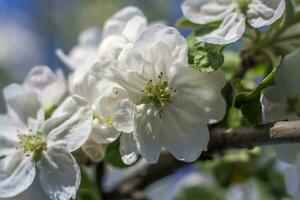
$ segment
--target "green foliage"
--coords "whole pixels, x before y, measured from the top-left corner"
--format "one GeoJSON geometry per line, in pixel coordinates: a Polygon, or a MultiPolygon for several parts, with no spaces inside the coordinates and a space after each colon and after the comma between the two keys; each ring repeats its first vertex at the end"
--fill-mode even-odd
{"type": "Polygon", "coordinates": [[[197,200],[201,199],[206,200],[223,200],[224,198],[224,191],[220,188],[216,187],[202,186],[193,186],[195,187],[191,187],[185,188],[178,192],[176,198],[175,196],[175,200],[197,200]]]}
{"type": "Polygon", "coordinates": [[[98,190],[95,184],[90,178],[87,173],[82,167],[81,169],[81,183],[78,191],[77,194],[76,200],[100,200],[102,199],[99,194],[98,191],[98,190]]]}
{"type": "Polygon", "coordinates": [[[195,32],[196,36],[197,36],[209,33],[214,30],[220,26],[221,22],[213,22],[201,25],[202,24],[196,24],[190,21],[183,17],[184,18],[179,19],[176,23],[176,27],[178,28],[187,29],[193,29],[195,32]]]}
{"type": "Polygon", "coordinates": [[[199,173],[209,175],[210,178],[204,182],[193,186],[183,188],[177,193],[176,200],[194,199],[217,200],[223,200],[232,188],[236,187],[243,191],[244,195],[253,195],[258,198],[271,200],[280,199],[286,199],[287,195],[285,190],[283,176],[278,170],[275,156],[273,152],[270,148],[260,149],[262,148],[256,148],[250,151],[248,150],[232,150],[226,151],[224,155],[214,155],[213,160],[209,161],[203,161],[196,163],[199,168],[199,173]]]}
{"type": "Polygon", "coordinates": [[[111,164],[115,167],[122,168],[128,167],[128,166],[124,164],[121,158],[119,150],[120,143],[119,140],[117,140],[109,145],[108,145],[105,158],[105,161],[111,164]]]}
{"type": "Polygon", "coordinates": [[[284,180],[282,175],[277,169],[276,159],[273,151],[269,148],[256,148],[250,151],[248,150],[230,150],[225,153],[226,154],[221,156],[217,155],[214,156],[213,161],[201,162],[198,163],[200,170],[212,172],[219,185],[225,188],[227,188],[233,185],[241,185],[248,182],[250,180],[255,180],[260,186],[264,191],[262,192],[266,193],[274,199],[281,199],[287,196],[284,185],[284,180]]]}
{"type": "Polygon", "coordinates": [[[187,38],[189,51],[188,54],[188,60],[190,67],[191,67],[201,72],[210,72],[218,70],[223,64],[224,62],[224,58],[223,54],[224,46],[210,44],[206,43],[198,42],[194,33],[187,38]]]}
{"type": "Polygon", "coordinates": [[[196,24],[190,21],[183,17],[181,18],[178,20],[177,19],[176,26],[177,28],[188,29],[197,29],[199,26],[199,24],[196,24]]]}
{"type": "Polygon", "coordinates": [[[245,119],[250,123],[255,124],[260,123],[262,119],[261,116],[261,108],[260,97],[261,91],[271,85],[274,77],[277,71],[277,67],[276,65],[274,69],[253,91],[249,92],[242,92],[237,95],[234,100],[234,106],[239,109],[240,109],[245,119]]]}
{"type": "Polygon", "coordinates": [[[230,107],[232,108],[229,108],[227,118],[226,117],[227,121],[227,124],[228,128],[238,128],[242,126],[242,117],[239,111],[239,110],[234,107],[230,107]]]}

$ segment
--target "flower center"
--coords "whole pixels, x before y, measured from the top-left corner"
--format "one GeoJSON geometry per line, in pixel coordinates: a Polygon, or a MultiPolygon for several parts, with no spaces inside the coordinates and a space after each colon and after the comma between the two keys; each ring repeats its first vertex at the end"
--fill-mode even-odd
{"type": "Polygon", "coordinates": [[[238,11],[240,11],[242,13],[246,13],[249,5],[250,4],[252,0],[235,0],[238,6],[238,11]]]}
{"type": "Polygon", "coordinates": [[[177,91],[174,89],[169,87],[169,85],[167,81],[165,81],[163,73],[161,72],[159,76],[158,75],[159,81],[156,83],[152,81],[154,80],[149,80],[146,84],[144,89],[142,90],[141,91],[143,95],[141,102],[143,104],[150,104],[162,110],[162,109],[166,104],[171,103],[171,100],[172,92],[174,93],[177,91]]]}
{"type": "Polygon", "coordinates": [[[113,122],[112,118],[104,118],[99,112],[95,111],[93,113],[93,118],[99,121],[100,122],[104,123],[105,125],[110,126],[114,123],[113,122]]]}
{"type": "Polygon", "coordinates": [[[26,156],[34,155],[32,157],[34,161],[38,161],[40,158],[43,151],[47,150],[47,143],[44,138],[43,134],[39,132],[40,133],[35,134],[29,133],[31,134],[19,134],[18,137],[20,140],[20,147],[26,156]]]}
{"type": "Polygon", "coordinates": [[[299,118],[300,116],[300,96],[296,97],[292,97],[287,99],[288,106],[287,113],[295,113],[299,118]]]}

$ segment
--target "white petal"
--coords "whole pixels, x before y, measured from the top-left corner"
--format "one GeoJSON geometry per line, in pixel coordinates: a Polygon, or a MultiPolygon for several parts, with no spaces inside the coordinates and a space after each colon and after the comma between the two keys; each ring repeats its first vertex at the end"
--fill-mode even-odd
{"type": "Polygon", "coordinates": [[[122,160],[126,165],[130,165],[136,162],[138,158],[138,154],[137,145],[132,133],[129,133],[125,134],[125,133],[121,135],[120,140],[120,152],[122,160]]]}
{"type": "Polygon", "coordinates": [[[98,162],[104,159],[106,151],[106,145],[102,144],[98,144],[92,140],[88,140],[82,147],[82,149],[84,152],[92,161],[97,162],[98,162]]]}
{"type": "Polygon", "coordinates": [[[27,124],[28,119],[31,118],[37,118],[39,110],[41,110],[42,106],[39,100],[37,95],[34,91],[27,89],[24,87],[20,85],[16,84],[12,84],[4,88],[4,97],[6,102],[7,108],[8,113],[14,122],[23,124],[27,124]]]}
{"type": "Polygon", "coordinates": [[[98,47],[101,40],[101,33],[99,29],[94,27],[92,27],[82,31],[79,35],[78,42],[80,45],[94,47],[98,47]]]}
{"type": "Polygon", "coordinates": [[[299,80],[300,71],[299,64],[300,50],[298,50],[290,54],[284,59],[282,63],[279,67],[278,71],[275,77],[275,83],[287,97],[292,97],[300,95],[299,84],[300,86],[300,78],[299,80]]]}
{"type": "Polygon", "coordinates": [[[134,17],[137,16],[144,17],[143,13],[136,7],[130,6],[124,8],[119,11],[106,22],[104,26],[103,35],[104,38],[108,36],[115,35],[121,35],[128,22],[134,17]]]}
{"type": "Polygon", "coordinates": [[[75,70],[83,68],[85,68],[91,65],[96,61],[97,55],[97,50],[101,40],[101,34],[99,30],[95,28],[90,28],[80,33],[78,41],[78,45],[71,49],[70,53],[67,56],[62,50],[58,49],[56,52],[57,55],[70,69],[75,70]]]}
{"type": "Polygon", "coordinates": [[[133,125],[134,117],[134,106],[132,102],[128,99],[125,99],[121,101],[114,110],[113,117],[113,126],[118,130],[127,133],[129,133],[133,131],[134,123],[133,125]]]}
{"type": "Polygon", "coordinates": [[[85,98],[91,103],[95,102],[102,94],[103,92],[112,82],[104,78],[109,77],[111,77],[111,72],[109,71],[109,67],[117,65],[116,62],[104,61],[100,61],[91,66],[87,69],[82,69],[76,70],[76,71],[73,75],[71,82],[71,90],[73,93],[85,98]]]}
{"type": "Polygon", "coordinates": [[[168,106],[166,106],[162,113],[162,122],[160,131],[159,136],[161,145],[171,152],[177,159],[187,162],[191,162],[196,160],[200,156],[201,152],[207,149],[207,145],[209,140],[209,132],[206,123],[201,120],[202,115],[203,111],[195,106],[191,103],[187,104],[188,102],[184,101],[182,96],[177,99],[173,99],[171,104],[168,106]]]}
{"type": "Polygon", "coordinates": [[[297,163],[297,159],[300,155],[300,145],[298,144],[282,144],[280,145],[274,145],[273,147],[275,151],[276,155],[278,159],[287,163],[293,164],[297,163]]]}
{"type": "Polygon", "coordinates": [[[28,189],[34,180],[36,172],[34,164],[31,159],[30,157],[26,157],[20,152],[15,152],[15,154],[12,154],[7,157],[1,159],[0,162],[0,197],[3,198],[7,198],[15,196],[28,189]]]}
{"type": "Polygon", "coordinates": [[[125,89],[118,84],[114,82],[109,81],[105,79],[99,81],[98,85],[99,91],[101,94],[98,99],[94,102],[94,107],[95,111],[98,111],[101,115],[103,117],[106,119],[111,119],[116,106],[118,105],[120,101],[127,97],[127,93],[125,89]]]}
{"type": "Polygon", "coordinates": [[[200,73],[190,68],[176,68],[173,70],[174,74],[169,84],[176,90],[176,95],[184,97],[184,98],[198,109],[202,110],[202,114],[199,119],[203,123],[214,122],[222,120],[225,114],[226,108],[226,104],[221,92],[226,82],[224,74],[221,70],[215,72],[209,73],[200,73]]]}
{"type": "Polygon", "coordinates": [[[151,110],[153,109],[149,106],[143,104],[136,107],[135,115],[135,117],[134,137],[137,143],[137,147],[139,152],[149,163],[154,164],[158,161],[159,155],[161,150],[161,146],[159,142],[158,133],[160,126],[161,121],[158,115],[157,111],[151,110]]]}
{"type": "Polygon", "coordinates": [[[70,51],[69,55],[66,54],[61,50],[60,49],[56,50],[56,54],[71,70],[75,71],[79,69],[83,69],[90,66],[91,65],[97,61],[97,53],[98,47],[77,46],[76,46],[70,51]]]}
{"type": "MultiPolygon", "coordinates": [[[[10,155],[15,152],[18,146],[18,142],[16,140],[12,140],[12,139],[4,135],[0,134],[0,160],[1,158],[1,157],[10,155]]],[[[1,133],[3,131],[1,130],[0,130],[1,133]]]]}
{"type": "Polygon", "coordinates": [[[232,13],[226,16],[222,23],[221,23],[220,27],[208,34],[203,36],[197,37],[198,41],[204,42],[222,45],[225,44],[229,44],[237,41],[241,38],[245,31],[245,17],[243,14],[236,12],[237,13],[232,13]]]}
{"type": "Polygon", "coordinates": [[[168,60],[172,60],[173,63],[180,63],[186,66],[187,60],[187,43],[184,37],[183,38],[177,29],[160,24],[155,24],[148,27],[143,33],[140,37],[135,44],[133,51],[138,54],[141,54],[144,59],[150,62],[155,61],[152,59],[160,58],[164,58],[163,55],[170,55],[167,57],[165,57],[165,61],[168,60]],[[158,48],[163,45],[163,49],[158,48]],[[156,44],[158,43],[162,43],[164,45],[156,44]],[[149,49],[152,51],[149,53],[149,49]],[[165,48],[167,52],[164,52],[165,48]]]}
{"type": "MultiPolygon", "coordinates": [[[[5,139],[3,140],[8,140],[7,142],[12,144],[13,143],[18,140],[17,134],[18,136],[18,130],[21,131],[25,129],[25,127],[20,127],[13,123],[11,119],[6,115],[0,115],[0,137],[4,137],[5,139]]],[[[0,149],[2,147],[1,143],[0,145],[0,149]]],[[[1,151],[0,153],[0,158],[1,156],[1,151]]]]}
{"type": "Polygon", "coordinates": [[[287,99],[286,95],[282,91],[278,86],[272,86],[262,91],[261,101],[262,107],[263,122],[272,122],[280,120],[295,120],[298,118],[296,114],[286,112],[288,111],[288,106],[286,101],[287,99]]]}
{"type": "Polygon", "coordinates": [[[135,42],[143,32],[146,29],[147,25],[147,20],[145,17],[141,16],[135,16],[129,21],[128,22],[125,27],[123,31],[123,34],[127,40],[131,42],[135,42]]]}
{"type": "Polygon", "coordinates": [[[55,72],[52,72],[50,68],[46,66],[37,66],[32,69],[27,76],[24,82],[24,86],[35,91],[38,94],[39,98],[43,105],[45,109],[49,109],[57,105],[64,95],[65,95],[66,91],[66,81],[62,70],[58,70],[54,73],[55,72]]]}
{"type": "Polygon", "coordinates": [[[119,60],[121,55],[123,55],[123,51],[124,51],[132,46],[131,42],[130,42],[123,36],[116,35],[112,35],[112,36],[107,37],[104,39],[99,47],[98,52],[98,60],[106,60],[110,61],[119,60]]]}
{"type": "Polygon", "coordinates": [[[71,92],[75,94],[85,98],[91,102],[91,103],[97,99],[100,94],[98,88],[98,78],[94,76],[90,73],[90,70],[84,69],[80,69],[76,70],[72,77],[70,81],[70,88],[71,92]]]}
{"type": "Polygon", "coordinates": [[[185,1],[184,1],[181,7],[183,12],[183,14],[186,18],[195,23],[202,24],[223,20],[234,8],[236,6],[233,2],[232,0],[187,0],[185,1]]]}
{"type": "Polygon", "coordinates": [[[40,183],[45,193],[49,196],[51,200],[68,200],[72,198],[75,199],[77,190],[78,190],[80,183],[80,170],[78,165],[76,161],[72,155],[68,152],[63,149],[50,149],[45,153],[44,153],[41,159],[38,163],[39,174],[38,175],[40,183]]]}
{"type": "Polygon", "coordinates": [[[106,125],[102,123],[97,120],[94,120],[94,124],[91,136],[92,140],[99,144],[106,144],[111,143],[116,140],[120,136],[121,132],[117,130],[111,125],[106,125]]]}
{"type": "MultiPolygon", "coordinates": [[[[49,200],[49,198],[45,193],[41,187],[39,182],[37,176],[34,181],[30,187],[26,190],[18,195],[11,198],[5,199],[6,200],[40,200],[49,200]]],[[[2,197],[1,200],[3,200],[2,197]]]]}
{"type": "Polygon", "coordinates": [[[299,165],[291,165],[291,166],[286,169],[288,170],[285,170],[284,176],[287,193],[293,197],[294,197],[295,200],[297,200],[299,199],[300,191],[300,178],[299,180],[300,174],[300,169],[299,165]]]}
{"type": "MultiPolygon", "coordinates": [[[[113,77],[112,78],[112,79],[126,89],[129,97],[131,98],[129,99],[140,101],[141,91],[145,86],[145,82],[149,81],[147,80],[146,80],[135,72],[127,70],[122,69],[119,67],[114,66],[110,68],[110,70],[113,77]]],[[[141,103],[139,102],[133,102],[136,103],[141,103]]]]}
{"type": "Polygon", "coordinates": [[[264,26],[269,25],[278,20],[283,14],[285,10],[285,0],[271,0],[273,1],[267,0],[253,0],[250,4],[248,8],[247,14],[247,18],[249,22],[253,27],[258,28],[264,26]]]}
{"type": "Polygon", "coordinates": [[[71,152],[81,147],[87,140],[92,130],[93,122],[93,117],[91,109],[87,101],[77,96],[73,96],[66,99],[61,105],[53,114],[50,119],[46,121],[42,129],[42,132],[47,135],[48,146],[62,146],[66,148],[71,152]]]}

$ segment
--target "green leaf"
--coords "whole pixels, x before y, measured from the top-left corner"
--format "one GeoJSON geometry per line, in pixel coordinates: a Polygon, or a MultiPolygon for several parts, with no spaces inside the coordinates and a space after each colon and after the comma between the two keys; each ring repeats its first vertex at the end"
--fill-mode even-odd
{"type": "Polygon", "coordinates": [[[221,200],[225,199],[224,196],[224,192],[220,187],[214,186],[207,186],[203,185],[205,186],[197,186],[185,188],[179,191],[176,196],[175,199],[176,200],[197,200],[201,199],[206,200],[221,200]]]}
{"type": "Polygon", "coordinates": [[[119,140],[118,140],[108,145],[106,152],[106,154],[105,161],[111,164],[116,167],[123,168],[128,167],[128,165],[125,165],[122,160],[120,155],[119,148],[120,145],[119,140]]]}
{"type": "Polygon", "coordinates": [[[240,114],[239,110],[233,107],[232,107],[228,110],[227,119],[227,124],[229,128],[238,128],[242,126],[242,118],[240,114]]]}
{"type": "Polygon", "coordinates": [[[190,21],[183,17],[181,18],[178,20],[177,19],[176,26],[177,28],[188,29],[195,29],[199,27],[199,24],[196,24],[190,21]]]}
{"type": "Polygon", "coordinates": [[[76,200],[101,200],[101,198],[98,191],[97,187],[93,181],[90,178],[86,172],[82,167],[81,170],[81,183],[78,191],[77,194],[76,200]]]}
{"type": "Polygon", "coordinates": [[[211,44],[198,42],[194,33],[187,38],[189,51],[188,52],[188,60],[190,67],[191,67],[201,72],[210,72],[218,70],[223,64],[224,62],[223,49],[224,51],[225,46],[211,44]]]}
{"type": "Polygon", "coordinates": [[[177,19],[176,26],[178,28],[187,29],[191,29],[195,30],[196,35],[198,36],[200,35],[209,33],[214,30],[220,26],[221,22],[213,22],[205,24],[198,24],[194,23],[183,17],[178,20],[177,19]]]}
{"type": "Polygon", "coordinates": [[[216,29],[221,25],[221,22],[212,22],[210,23],[205,24],[201,25],[198,25],[197,29],[195,29],[195,34],[196,36],[200,36],[210,33],[216,29]]]}
{"type": "Polygon", "coordinates": [[[242,92],[237,95],[234,100],[234,105],[236,108],[241,109],[243,115],[245,119],[249,122],[253,124],[256,124],[261,122],[261,110],[260,97],[261,91],[271,85],[273,81],[273,79],[277,71],[277,65],[273,70],[253,91],[249,92],[242,92]]]}

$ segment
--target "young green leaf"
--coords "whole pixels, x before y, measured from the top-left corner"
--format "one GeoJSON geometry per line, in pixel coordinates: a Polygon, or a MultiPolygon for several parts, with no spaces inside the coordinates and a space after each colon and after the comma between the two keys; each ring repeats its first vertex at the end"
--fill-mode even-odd
{"type": "Polygon", "coordinates": [[[224,58],[223,54],[224,46],[217,45],[198,42],[195,36],[195,34],[193,34],[188,37],[188,45],[189,49],[188,54],[188,60],[190,67],[196,69],[201,72],[210,72],[218,70],[223,64],[224,62],[224,58]]]}
{"type": "Polygon", "coordinates": [[[237,95],[234,99],[234,106],[239,109],[240,109],[244,117],[249,123],[256,124],[262,122],[260,98],[261,92],[261,91],[271,85],[277,71],[277,67],[279,64],[279,59],[278,62],[272,72],[251,92],[242,92],[237,95]]]}

